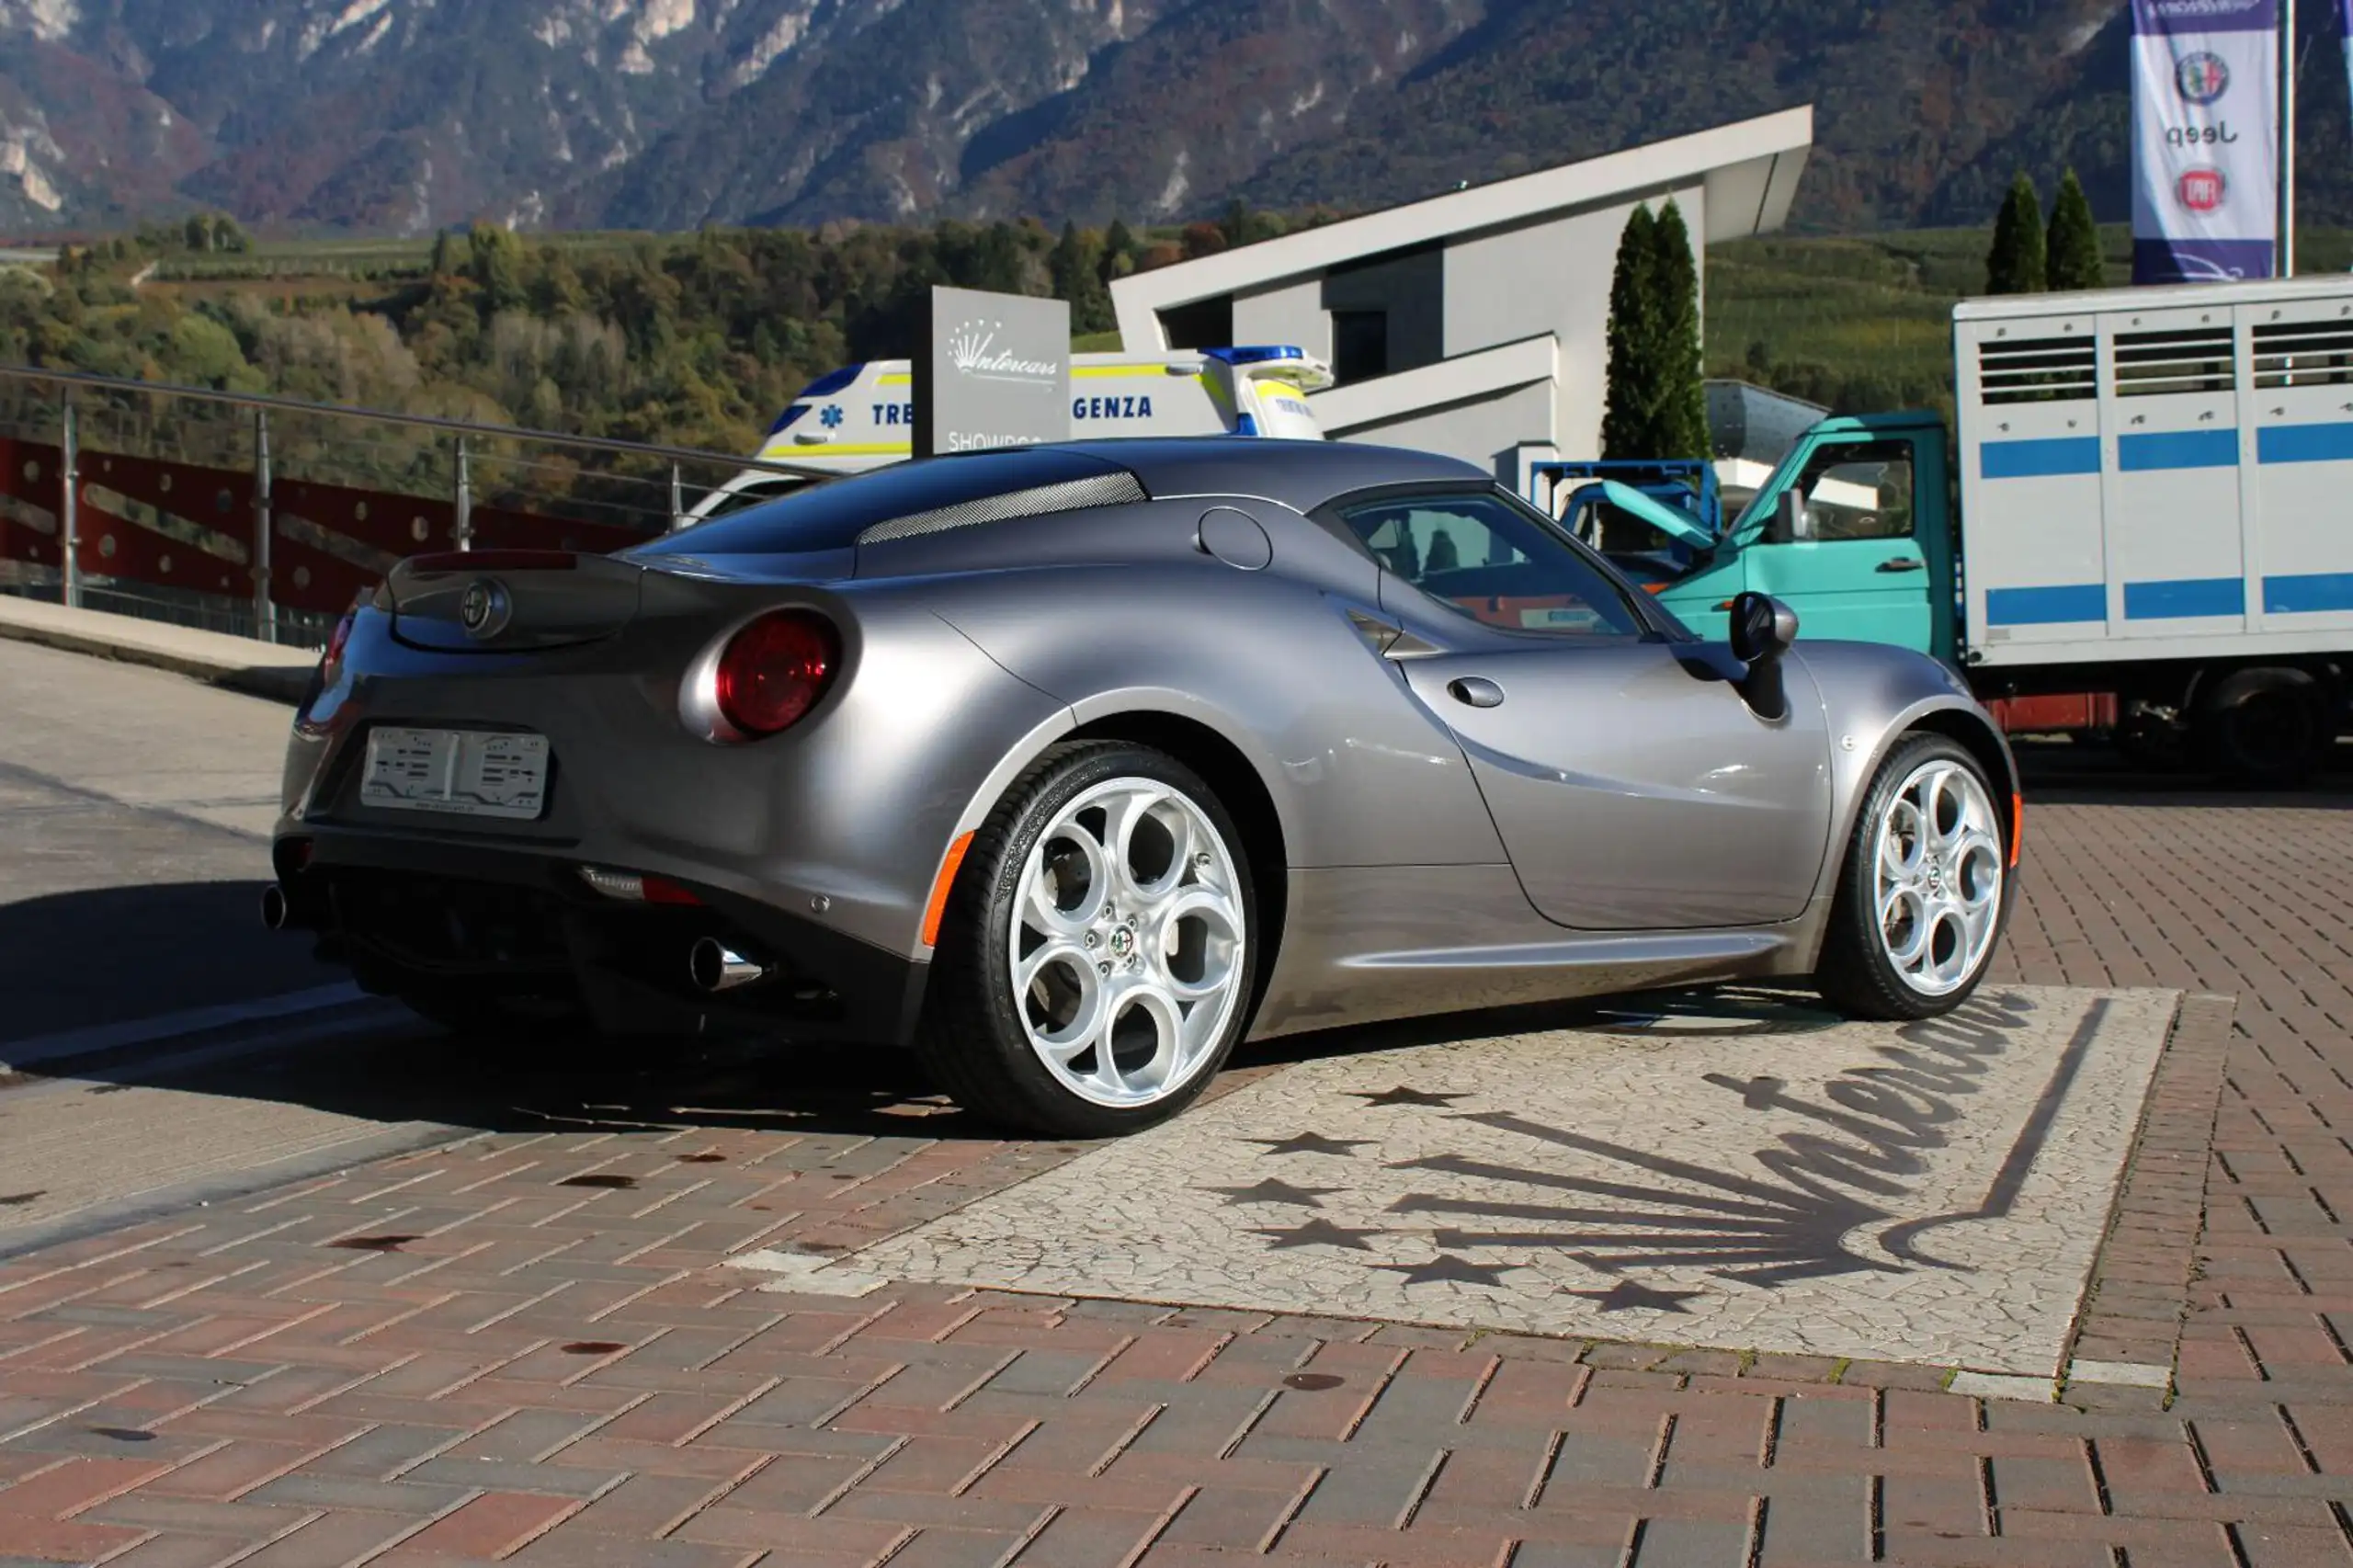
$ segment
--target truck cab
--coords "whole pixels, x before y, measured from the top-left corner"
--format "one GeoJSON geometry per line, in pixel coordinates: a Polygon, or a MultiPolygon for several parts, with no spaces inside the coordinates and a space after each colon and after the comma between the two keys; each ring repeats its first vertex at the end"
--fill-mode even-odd
{"type": "MultiPolygon", "coordinates": [[[[1739,592],[1754,590],[1780,598],[1797,611],[1805,637],[1886,642],[1909,647],[1958,665],[1956,540],[1949,507],[1949,447],[1941,418],[1927,412],[1826,418],[1806,432],[1746,507],[1711,541],[1691,544],[1692,565],[1674,581],[1647,585],[1686,624],[1712,634],[1739,592]]],[[[1642,566],[1651,571],[1657,553],[1646,552],[1642,566]]]]}
{"type": "Polygon", "coordinates": [[[2147,760],[2179,761],[2250,784],[2293,784],[2332,761],[2353,699],[2353,530],[2342,526],[2353,460],[2353,285],[2337,276],[1966,300],[1953,309],[1955,429],[1926,413],[1826,418],[1805,431],[1736,519],[1711,533],[1661,506],[1649,520],[1682,539],[1676,571],[1659,573],[1660,551],[1630,554],[1627,568],[1694,629],[1714,634],[1735,594],[1768,593],[1797,610],[1803,638],[1881,641],[1928,653],[1959,672],[2000,722],[2014,732],[2110,734],[2147,760]]]}

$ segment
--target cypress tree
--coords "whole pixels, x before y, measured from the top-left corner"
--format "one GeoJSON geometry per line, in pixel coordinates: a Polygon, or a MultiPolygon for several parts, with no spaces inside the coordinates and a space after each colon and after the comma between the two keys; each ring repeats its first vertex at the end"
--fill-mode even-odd
{"type": "Polygon", "coordinates": [[[1055,295],[1071,306],[1071,327],[1074,334],[1081,335],[1109,330],[1115,324],[1108,292],[1097,270],[1096,255],[1074,222],[1068,222],[1048,260],[1055,295]]]}
{"type": "Polygon", "coordinates": [[[1251,230],[1251,212],[1247,203],[1238,196],[1230,201],[1219,226],[1225,236],[1228,249],[1249,244],[1251,230]]]}
{"type": "Polygon", "coordinates": [[[481,307],[485,319],[498,312],[520,308],[528,302],[522,277],[523,244],[511,231],[478,222],[470,232],[470,256],[473,279],[481,292],[481,307]]]}
{"type": "Polygon", "coordinates": [[[2045,285],[2045,236],[2038,194],[2029,177],[2021,171],[2016,177],[1998,216],[1988,257],[1986,292],[1995,296],[2042,291],[2045,285]]]}
{"type": "Polygon", "coordinates": [[[1706,459],[1711,445],[1707,418],[1701,354],[1701,317],[1698,266],[1688,230],[1675,200],[1668,200],[1653,229],[1654,299],[1657,310],[1651,457],[1665,459],[1706,459]]]}
{"type": "Polygon", "coordinates": [[[2065,172],[2054,201],[2047,234],[2045,275],[2046,285],[2052,292],[2106,288],[2105,264],[2097,226],[2082,185],[2072,167],[2065,172]]]}
{"type": "Polygon", "coordinates": [[[1114,278],[1125,276],[1134,270],[1138,248],[1135,239],[1123,220],[1116,216],[1106,233],[1098,265],[1098,277],[1107,284],[1114,278]]]}
{"type": "Polygon", "coordinates": [[[1659,307],[1656,286],[1655,222],[1646,205],[1637,205],[1627,222],[1616,258],[1611,290],[1601,444],[1604,460],[1640,459],[1658,456],[1654,448],[1654,390],[1657,384],[1659,307]]]}

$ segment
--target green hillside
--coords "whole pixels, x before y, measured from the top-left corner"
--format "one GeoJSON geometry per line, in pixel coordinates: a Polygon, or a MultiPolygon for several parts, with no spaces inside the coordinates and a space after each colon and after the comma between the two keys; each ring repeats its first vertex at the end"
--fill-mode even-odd
{"type": "MultiPolygon", "coordinates": [[[[1949,407],[1950,393],[1949,314],[1955,302],[1984,291],[1988,228],[1900,231],[1853,237],[1779,236],[1719,244],[1708,250],[1704,282],[1708,373],[1750,380],[1851,413],[1915,406],[1949,407]]],[[[2300,228],[2299,272],[2343,271],[2353,265],[2353,230],[2300,228]]],[[[2111,285],[2129,283],[2131,240],[2125,225],[2107,225],[2100,231],[2111,285]]]]}

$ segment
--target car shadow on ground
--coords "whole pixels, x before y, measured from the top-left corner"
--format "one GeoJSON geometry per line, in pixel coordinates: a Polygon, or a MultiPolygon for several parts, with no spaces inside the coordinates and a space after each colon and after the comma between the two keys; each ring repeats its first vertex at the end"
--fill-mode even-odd
{"type": "Polygon", "coordinates": [[[342,978],[311,961],[308,946],[264,929],[256,911],[264,884],[256,881],[128,884],[0,903],[0,1060],[6,1060],[6,1043],[330,984],[342,978]]]}
{"type": "Polygon", "coordinates": [[[923,1139],[1002,1137],[931,1089],[910,1054],[885,1048],[659,1036],[602,1039],[567,1031],[505,1041],[455,1036],[388,1006],[369,1009],[374,1025],[332,1034],[321,1032],[237,1053],[147,1051],[59,1067],[56,1076],[87,1084],[94,1094],[142,1085],[285,1105],[384,1124],[424,1123],[471,1132],[652,1132],[729,1129],[765,1133],[923,1139]]]}
{"type": "MultiPolygon", "coordinates": [[[[423,1122],[495,1131],[589,1127],[732,1125],[874,1135],[970,1136],[971,1119],[930,1093],[910,1056],[888,1050],[659,1038],[608,1041],[556,1034],[502,1041],[460,1040],[387,1003],[274,1017],[224,1030],[119,1045],[101,1055],[32,1063],[32,1078],[83,1082],[96,1094],[142,1085],[278,1102],[384,1123],[423,1122]],[[238,1052],[238,1037],[288,1036],[284,1044],[238,1052]]],[[[314,961],[309,937],[265,930],[257,915],[261,882],[149,883],[68,892],[0,904],[0,1062],[10,1060],[9,1045],[54,1046],[63,1036],[349,984],[347,971],[314,961]]]]}
{"type": "MultiPolygon", "coordinates": [[[[715,1128],[889,1138],[1001,1140],[1005,1132],[949,1103],[909,1052],[879,1047],[693,1038],[601,1040],[577,1034],[461,1041],[383,1003],[369,1028],[239,1053],[191,1051],[185,1041],[134,1047],[107,1058],[58,1064],[54,1074],[104,1094],[139,1084],[299,1106],[381,1123],[425,1123],[487,1132],[715,1128]]],[[[0,904],[0,1062],[6,1041],[338,984],[343,971],[312,961],[306,939],[260,928],[257,881],[117,886],[0,904]]],[[[1229,1092],[1302,1061],[1551,1030],[1776,1033],[1827,1028],[1838,1021],[1802,987],[1748,987],[1584,999],[1293,1034],[1242,1046],[1214,1093],[1229,1092]]],[[[2252,794],[2131,769],[2110,748],[2029,741],[2018,746],[2029,802],[2274,806],[2340,809],[2353,805],[2353,776],[2337,771],[2319,789],[2252,794]]]]}
{"type": "Polygon", "coordinates": [[[1404,1019],[1289,1035],[1246,1044],[1235,1051],[1230,1069],[1237,1077],[1301,1062],[1478,1040],[1508,1036],[1559,1032],[1652,1036],[1780,1036],[1818,1032],[1844,1022],[1811,990],[1799,985],[1745,983],[1727,986],[1655,990],[1404,1019]]]}
{"type": "MultiPolygon", "coordinates": [[[[727,1130],[781,1135],[999,1142],[1017,1135],[956,1106],[933,1085],[913,1053],[886,1047],[676,1036],[602,1040],[556,1033],[503,1049],[398,1016],[384,1028],[209,1061],[177,1062],[153,1051],[60,1068],[57,1076],[104,1094],[136,1085],[282,1104],[385,1124],[425,1123],[472,1132],[658,1132],[727,1130]]],[[[1809,992],[1744,989],[1651,994],[1499,1009],[1297,1034],[1242,1046],[1211,1092],[1213,1098],[1299,1062],[1515,1035],[1557,1031],[1705,1035],[1808,1032],[1837,1024],[1809,992]]]]}
{"type": "MultiPolygon", "coordinates": [[[[911,1052],[881,1047],[698,1037],[598,1038],[563,1029],[462,1040],[383,1002],[263,1020],[228,1031],[138,1043],[32,1068],[28,1080],[104,1095],[140,1085],[284,1105],[389,1125],[419,1123],[472,1132],[743,1131],[892,1139],[1003,1141],[1006,1131],[955,1106],[933,1086],[911,1052]]],[[[152,993],[138,977],[164,971],[203,977],[202,1002],[250,1000],[338,984],[344,971],[310,962],[306,940],[256,930],[255,883],[159,884],[66,893],[0,906],[0,943],[13,995],[37,998],[48,1033],[153,1016],[197,993],[152,993]]],[[[1307,1060],[1546,1030],[1779,1032],[1824,1028],[1836,1022],[1804,991],[1745,988],[1735,991],[1624,995],[1301,1033],[1243,1046],[1214,1092],[1232,1092],[1283,1066],[1307,1060]]]]}

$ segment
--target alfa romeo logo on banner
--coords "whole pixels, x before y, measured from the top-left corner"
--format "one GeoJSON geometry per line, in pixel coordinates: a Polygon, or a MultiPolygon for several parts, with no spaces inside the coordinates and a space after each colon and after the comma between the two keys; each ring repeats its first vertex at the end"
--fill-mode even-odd
{"type": "Polygon", "coordinates": [[[2134,280],[2142,284],[2270,277],[2275,267],[2279,165],[2277,89],[2279,10],[2277,0],[2134,0],[2134,280]]]}
{"type": "Polygon", "coordinates": [[[2177,67],[2176,79],[2180,96],[2188,103],[2201,107],[2218,102],[2228,90],[2231,78],[2227,66],[2220,56],[2210,52],[2201,51],[2182,59],[2177,67]]]}

